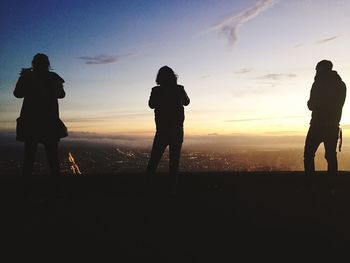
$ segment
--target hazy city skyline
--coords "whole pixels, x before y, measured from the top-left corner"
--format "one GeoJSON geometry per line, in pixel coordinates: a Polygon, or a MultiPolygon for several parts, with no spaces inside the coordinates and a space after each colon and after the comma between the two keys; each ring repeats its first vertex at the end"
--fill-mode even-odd
{"type": "MultiPolygon", "coordinates": [[[[237,141],[225,147],[223,144],[213,142],[207,145],[191,143],[184,146],[180,166],[180,170],[185,173],[192,172],[220,172],[224,171],[233,172],[245,171],[249,172],[268,171],[303,171],[303,164],[302,160],[303,150],[300,144],[293,143],[297,146],[282,145],[275,140],[275,148],[268,148],[266,144],[258,144],[247,145],[239,144],[237,141]]],[[[61,141],[60,152],[60,164],[62,175],[67,176],[116,174],[131,173],[142,173],[145,171],[150,154],[150,145],[139,147],[127,147],[128,143],[121,145],[118,141],[95,139],[67,140],[61,141]]],[[[0,175],[7,175],[20,174],[22,163],[22,149],[20,144],[16,143],[11,143],[7,144],[1,144],[0,153],[3,157],[0,161],[0,175]]],[[[47,161],[42,147],[39,147],[38,156],[35,165],[34,173],[43,175],[49,172],[47,161]]],[[[350,170],[350,164],[346,161],[350,158],[349,147],[345,147],[343,151],[338,154],[339,162],[339,167],[341,171],[350,170]]],[[[316,154],[316,166],[318,170],[326,170],[326,162],[324,159],[324,150],[323,149],[316,154]]],[[[159,172],[166,173],[168,170],[168,151],[166,151],[159,166],[159,172]]]]}

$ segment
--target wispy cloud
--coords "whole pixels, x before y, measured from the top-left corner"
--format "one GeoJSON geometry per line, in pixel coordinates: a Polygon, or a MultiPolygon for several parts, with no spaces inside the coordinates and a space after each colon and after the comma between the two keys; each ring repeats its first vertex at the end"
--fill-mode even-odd
{"type": "Polygon", "coordinates": [[[315,42],[315,44],[323,44],[334,40],[340,37],[340,35],[335,35],[337,36],[334,36],[322,39],[315,42]]]}
{"type": "Polygon", "coordinates": [[[303,118],[303,116],[299,116],[295,115],[296,116],[287,116],[273,117],[269,117],[253,118],[237,119],[227,120],[224,122],[249,122],[258,121],[273,120],[290,119],[296,119],[303,118]]]}
{"type": "MultiPolygon", "coordinates": [[[[333,36],[321,39],[318,40],[313,42],[312,44],[315,45],[324,44],[335,40],[341,37],[343,35],[335,35],[333,36]]],[[[298,48],[303,47],[311,43],[300,43],[295,45],[294,44],[294,48],[298,48]]]]}
{"type": "Polygon", "coordinates": [[[235,45],[237,41],[239,28],[245,23],[259,15],[259,14],[275,5],[279,0],[260,0],[253,5],[249,7],[238,13],[236,13],[228,17],[216,24],[209,28],[208,32],[215,31],[219,31],[226,35],[229,41],[230,45],[235,45]]]}
{"type": "Polygon", "coordinates": [[[301,43],[294,45],[294,48],[299,48],[305,46],[305,44],[301,43]]]}
{"type": "Polygon", "coordinates": [[[289,130],[285,131],[270,131],[264,132],[264,134],[269,135],[278,135],[276,136],[281,135],[298,135],[302,132],[298,131],[292,130],[289,130]]]}
{"type": "Polygon", "coordinates": [[[67,118],[63,119],[67,122],[73,123],[77,122],[80,123],[84,122],[85,123],[95,122],[93,123],[103,122],[107,122],[113,120],[119,120],[124,119],[122,120],[128,119],[141,118],[150,116],[150,114],[148,113],[131,113],[133,112],[127,113],[121,112],[119,113],[102,113],[98,115],[92,116],[80,116],[67,118]]]}
{"type": "Polygon", "coordinates": [[[244,68],[240,69],[234,72],[236,74],[244,74],[252,72],[252,69],[248,68],[244,68]]]}
{"type": "Polygon", "coordinates": [[[263,94],[266,94],[266,90],[265,88],[257,87],[245,87],[247,88],[239,89],[232,90],[231,94],[236,98],[240,98],[250,96],[252,96],[253,93],[254,95],[255,96],[263,94]]]}
{"type": "Polygon", "coordinates": [[[269,74],[266,74],[259,77],[258,78],[258,79],[269,80],[274,80],[274,81],[278,80],[291,79],[297,77],[297,75],[295,74],[287,73],[289,74],[281,73],[273,73],[269,74]]]}
{"type": "Polygon", "coordinates": [[[103,54],[95,56],[82,56],[77,58],[85,61],[85,64],[91,65],[104,64],[109,64],[119,62],[122,58],[127,57],[133,55],[132,53],[126,53],[128,54],[118,55],[109,55],[103,54]]]}

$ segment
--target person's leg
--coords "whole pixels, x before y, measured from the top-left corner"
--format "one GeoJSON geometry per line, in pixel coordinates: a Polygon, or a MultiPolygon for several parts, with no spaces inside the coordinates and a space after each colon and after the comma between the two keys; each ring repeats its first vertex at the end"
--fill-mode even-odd
{"type": "Polygon", "coordinates": [[[23,176],[27,177],[32,175],[33,167],[35,161],[37,149],[37,144],[39,144],[35,141],[25,141],[24,144],[24,152],[23,171],[23,176]]]}
{"type": "Polygon", "coordinates": [[[176,184],[178,183],[178,175],[180,158],[182,145],[182,142],[179,142],[175,143],[171,143],[169,146],[169,172],[170,176],[173,176],[176,184]]]}
{"type": "Polygon", "coordinates": [[[336,174],[338,171],[337,153],[336,150],[338,139],[339,128],[337,127],[327,127],[325,134],[324,144],[325,150],[325,157],[327,161],[328,165],[328,173],[332,174],[336,174]]]}
{"type": "Polygon", "coordinates": [[[160,132],[156,132],[154,139],[152,148],[151,152],[151,156],[148,163],[147,170],[147,175],[151,176],[154,175],[162,156],[168,144],[166,138],[164,138],[164,135],[159,133],[160,132]]]}
{"type": "Polygon", "coordinates": [[[173,134],[171,141],[169,145],[169,175],[173,177],[175,186],[176,187],[178,180],[179,163],[180,161],[181,151],[183,140],[183,132],[182,130],[173,134]]]}
{"type": "Polygon", "coordinates": [[[314,159],[317,149],[322,141],[322,135],[321,131],[317,127],[311,126],[310,125],[306,139],[305,143],[304,152],[304,168],[305,172],[309,174],[313,174],[315,172],[315,168],[314,159]]]}
{"type": "Polygon", "coordinates": [[[53,140],[44,143],[46,151],[46,154],[50,169],[50,172],[52,176],[58,176],[60,173],[58,155],[58,142],[57,140],[53,140]]]}
{"type": "Polygon", "coordinates": [[[174,175],[177,174],[179,167],[180,158],[182,145],[182,138],[181,140],[177,140],[170,143],[169,148],[169,173],[174,175]]]}

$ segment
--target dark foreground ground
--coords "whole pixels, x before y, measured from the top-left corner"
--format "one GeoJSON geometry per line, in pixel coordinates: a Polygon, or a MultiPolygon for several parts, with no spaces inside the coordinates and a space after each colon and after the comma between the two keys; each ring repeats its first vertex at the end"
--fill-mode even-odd
{"type": "MultiPolygon", "coordinates": [[[[114,254],[117,258],[121,256],[140,261],[146,259],[168,262],[200,262],[205,259],[212,262],[233,261],[240,255],[247,259],[255,257],[260,258],[282,255],[281,262],[288,258],[299,259],[304,253],[312,262],[317,259],[327,259],[331,261],[350,247],[350,174],[345,172],[336,177],[331,177],[321,173],[311,177],[299,172],[277,172],[275,173],[194,173],[181,175],[176,194],[172,193],[171,181],[167,175],[159,175],[149,180],[145,176],[136,174],[63,177],[53,180],[49,177],[34,177],[27,187],[27,193],[23,195],[21,179],[14,176],[0,178],[1,208],[1,239],[9,244],[31,246],[38,250],[44,245],[73,248],[82,244],[112,246],[114,254]],[[56,194],[51,193],[56,189],[56,194]]],[[[61,249],[61,254],[67,250],[61,249]]]]}

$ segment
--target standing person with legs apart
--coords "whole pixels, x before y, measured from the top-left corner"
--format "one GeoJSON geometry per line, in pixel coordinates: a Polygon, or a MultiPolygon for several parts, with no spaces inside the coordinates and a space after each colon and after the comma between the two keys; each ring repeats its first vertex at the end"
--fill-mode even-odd
{"type": "Polygon", "coordinates": [[[57,99],[66,97],[63,87],[64,80],[57,74],[50,71],[50,63],[48,58],[45,54],[37,53],[32,60],[32,68],[22,69],[14,91],[15,98],[23,98],[23,102],[21,110],[20,116],[17,120],[16,135],[16,140],[24,142],[24,154],[23,175],[25,180],[29,179],[32,174],[34,161],[35,162],[38,143],[44,144],[46,150],[46,154],[50,169],[51,175],[55,176],[59,174],[58,143],[60,139],[67,136],[67,129],[59,117],[59,108],[57,99]]]}
{"type": "Polygon", "coordinates": [[[190,101],[183,86],[177,84],[177,77],[172,69],[167,66],[165,66],[159,69],[156,80],[157,86],[153,87],[148,104],[151,109],[154,109],[156,128],[156,132],[153,143],[150,159],[148,163],[147,172],[149,176],[154,175],[161,158],[167,146],[169,146],[169,173],[174,179],[174,185],[176,188],[178,177],[178,170],[181,150],[183,139],[184,106],[189,105],[190,101]]]}
{"type": "Polygon", "coordinates": [[[312,116],[308,133],[306,138],[304,152],[304,168],[306,173],[310,174],[314,174],[315,170],[314,158],[318,147],[323,141],[325,150],[325,155],[328,165],[328,174],[337,174],[338,170],[337,154],[336,149],[340,131],[339,124],[341,118],[343,105],[345,101],[346,93],[346,86],[336,71],[332,70],[333,66],[332,62],[327,60],[321,60],[316,67],[316,73],[310,94],[310,98],[307,104],[310,111],[312,111],[312,116]]]}

